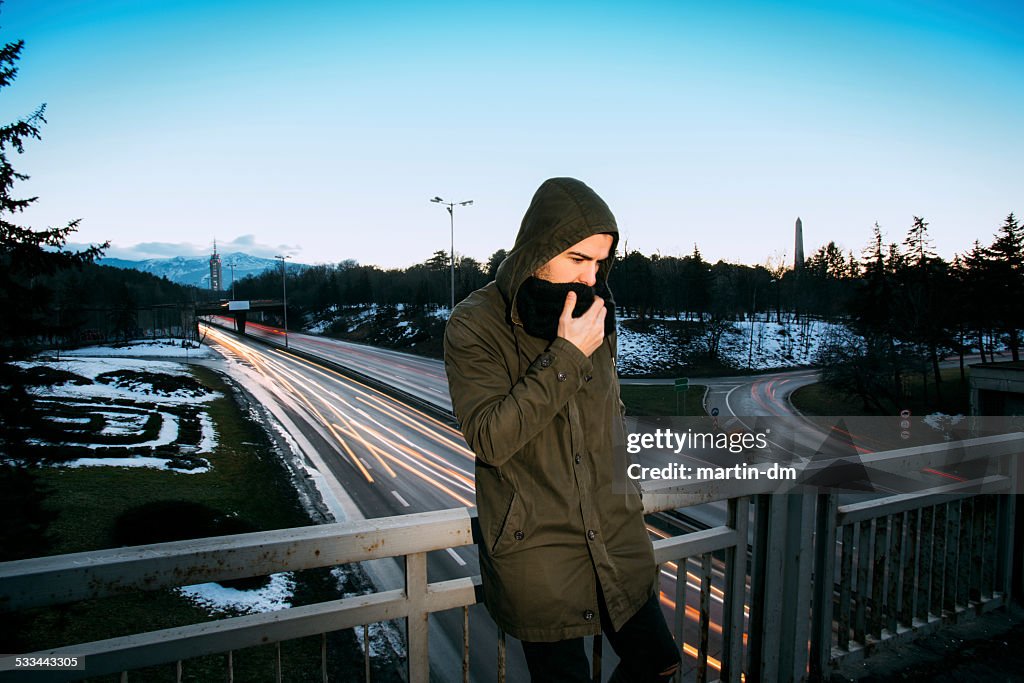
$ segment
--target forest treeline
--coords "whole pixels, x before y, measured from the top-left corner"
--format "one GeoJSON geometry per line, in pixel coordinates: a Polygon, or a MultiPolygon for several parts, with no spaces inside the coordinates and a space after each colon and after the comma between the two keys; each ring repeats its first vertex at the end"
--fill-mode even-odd
{"type": "MultiPolygon", "coordinates": [[[[1024,230],[1011,212],[985,242],[977,240],[969,251],[946,260],[937,255],[925,219],[915,216],[902,241],[888,241],[877,223],[859,254],[843,250],[832,241],[818,249],[797,269],[780,262],[754,266],[705,260],[696,246],[688,256],[645,255],[637,251],[619,254],[609,282],[622,318],[649,319],[662,316],[691,322],[706,341],[709,358],[716,359],[718,344],[735,320],[755,320],[787,323],[820,320],[837,323],[817,358],[825,382],[841,393],[859,398],[869,412],[886,413],[902,403],[911,376],[921,379],[925,396],[942,397],[941,358],[958,355],[963,378],[966,355],[975,351],[992,360],[996,350],[1007,349],[1012,360],[1019,360],[1024,316],[1024,230]]],[[[314,267],[288,275],[290,320],[327,319],[335,307],[371,303],[441,308],[449,305],[451,261],[446,251],[438,251],[426,261],[405,269],[384,269],[351,261],[314,267]]],[[[491,280],[506,252],[498,250],[485,263],[455,254],[456,301],[491,280]]],[[[282,286],[280,270],[244,279],[237,284],[239,298],[279,298],[282,286]]]]}
{"type": "MultiPolygon", "coordinates": [[[[970,251],[947,261],[936,254],[925,219],[916,216],[902,241],[887,242],[880,227],[875,225],[862,253],[843,252],[833,241],[819,248],[797,269],[781,263],[754,266],[705,260],[696,246],[688,256],[645,255],[635,250],[619,256],[611,274],[611,287],[622,317],[638,318],[669,317],[711,326],[752,319],[782,322],[812,318],[844,324],[854,335],[836,342],[868,347],[871,356],[885,355],[897,384],[903,367],[918,369],[908,359],[925,358],[938,381],[938,358],[949,353],[965,354],[972,348],[990,355],[995,347],[1007,347],[1014,361],[1020,359],[1021,333],[1024,323],[1024,230],[1011,212],[986,244],[978,240],[970,251]]],[[[351,261],[288,272],[289,319],[321,319],[337,306],[377,303],[446,308],[450,297],[451,262],[447,251],[438,251],[424,262],[405,269],[384,269],[351,261]]],[[[498,250],[485,263],[455,254],[456,301],[491,280],[506,251],[498,250]]],[[[281,270],[271,270],[237,282],[237,298],[281,298],[281,270]]]]}

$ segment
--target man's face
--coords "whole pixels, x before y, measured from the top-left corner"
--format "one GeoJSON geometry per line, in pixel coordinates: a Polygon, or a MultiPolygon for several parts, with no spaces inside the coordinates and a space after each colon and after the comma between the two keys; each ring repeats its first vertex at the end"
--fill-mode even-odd
{"type": "Polygon", "coordinates": [[[612,234],[596,234],[582,240],[549,261],[536,272],[535,277],[557,284],[572,283],[583,283],[591,287],[596,286],[596,276],[600,264],[609,258],[613,240],[612,234]]]}

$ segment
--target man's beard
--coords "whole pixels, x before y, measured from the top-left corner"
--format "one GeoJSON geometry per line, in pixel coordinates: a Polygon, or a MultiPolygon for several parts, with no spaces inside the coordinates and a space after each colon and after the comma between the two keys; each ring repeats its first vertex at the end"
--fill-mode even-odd
{"type": "Polygon", "coordinates": [[[525,331],[532,336],[552,341],[557,337],[559,319],[564,308],[567,294],[571,291],[575,292],[577,297],[572,317],[577,318],[583,315],[593,304],[596,296],[601,296],[605,302],[606,314],[604,323],[606,336],[615,331],[615,320],[614,303],[605,282],[599,282],[595,288],[582,283],[554,283],[532,276],[521,285],[516,298],[516,306],[525,331]]]}

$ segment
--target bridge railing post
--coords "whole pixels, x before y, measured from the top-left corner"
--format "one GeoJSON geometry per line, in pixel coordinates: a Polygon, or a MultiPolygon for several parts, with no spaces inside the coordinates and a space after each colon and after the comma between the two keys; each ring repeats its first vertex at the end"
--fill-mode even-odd
{"type": "Polygon", "coordinates": [[[757,497],[753,554],[751,573],[751,607],[749,627],[748,680],[801,681],[806,679],[808,663],[809,614],[811,610],[815,500],[802,494],[781,495],[764,494],[757,497]]]}

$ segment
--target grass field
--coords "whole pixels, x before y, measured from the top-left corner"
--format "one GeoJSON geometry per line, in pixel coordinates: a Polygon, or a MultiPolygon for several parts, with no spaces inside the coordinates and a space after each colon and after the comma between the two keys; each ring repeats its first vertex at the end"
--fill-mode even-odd
{"type": "Polygon", "coordinates": [[[677,415],[704,416],[703,397],[706,389],[705,385],[691,384],[687,391],[677,393],[673,385],[648,385],[624,384],[620,387],[622,400],[626,407],[627,414],[633,416],[672,416],[677,415]]]}
{"type": "MultiPolygon", "coordinates": [[[[959,368],[945,368],[940,371],[943,381],[941,387],[941,400],[937,400],[933,378],[929,376],[926,402],[924,382],[920,374],[908,377],[906,383],[907,396],[900,406],[893,406],[890,413],[894,415],[905,409],[910,410],[913,415],[925,415],[936,412],[951,414],[967,414],[969,410],[969,382],[960,378],[959,368]]],[[[811,415],[834,416],[846,415],[861,416],[878,414],[865,409],[863,402],[860,398],[841,394],[821,382],[803,387],[794,392],[791,399],[794,406],[803,413],[811,415]]]]}
{"type": "MultiPolygon", "coordinates": [[[[207,388],[222,394],[206,406],[218,436],[218,445],[208,457],[210,470],[194,474],[138,467],[44,467],[39,472],[40,481],[49,491],[45,506],[56,515],[49,529],[50,554],[83,552],[117,546],[112,532],[119,517],[131,518],[139,506],[166,501],[198,503],[229,519],[242,521],[251,528],[265,530],[313,524],[301,506],[287,471],[261,425],[245,417],[234,400],[230,389],[216,372],[193,366],[194,377],[207,388]]],[[[199,606],[174,590],[160,590],[8,614],[0,627],[0,651],[25,652],[202,622],[227,614],[199,606]]],[[[282,643],[283,681],[320,680],[321,642],[320,636],[282,643]]],[[[338,579],[327,568],[296,573],[292,606],[339,598],[343,591],[361,592],[366,585],[338,586],[338,579]]],[[[328,668],[333,679],[348,680],[361,675],[363,662],[352,630],[328,635],[328,668]]],[[[233,657],[235,681],[274,681],[275,647],[267,646],[236,652],[233,657]]],[[[193,681],[227,680],[225,656],[209,656],[185,661],[182,680],[193,681]]],[[[174,665],[131,673],[132,680],[174,681],[174,665]]],[[[133,520],[137,526],[172,526],[179,520],[163,518],[133,520]]],[[[392,664],[374,668],[374,680],[393,680],[392,664]]],[[[111,677],[90,680],[118,680],[111,677]]]]}

